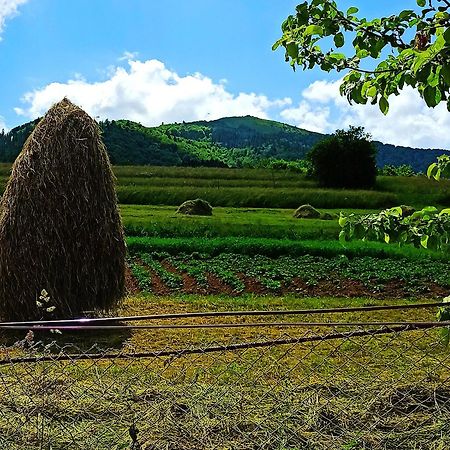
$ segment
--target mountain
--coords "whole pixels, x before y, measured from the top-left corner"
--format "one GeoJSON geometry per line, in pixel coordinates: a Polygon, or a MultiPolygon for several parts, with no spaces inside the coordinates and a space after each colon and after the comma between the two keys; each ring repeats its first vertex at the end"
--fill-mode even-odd
{"type": "MultiPolygon", "coordinates": [[[[106,121],[100,123],[104,140],[113,164],[197,166],[212,166],[249,167],[256,166],[267,160],[296,160],[304,158],[309,149],[319,140],[327,136],[278,122],[249,116],[224,118],[212,121],[203,121],[163,124],[157,127],[146,127],[138,123],[126,120],[106,121]]],[[[450,152],[436,149],[420,149],[396,146],[375,141],[378,150],[377,163],[380,168],[388,164],[396,166],[407,164],[411,165],[415,171],[423,171],[441,154],[450,152]]],[[[36,120],[15,128],[7,133],[0,133],[0,162],[12,162],[20,151],[26,139],[37,123],[36,120]]]]}

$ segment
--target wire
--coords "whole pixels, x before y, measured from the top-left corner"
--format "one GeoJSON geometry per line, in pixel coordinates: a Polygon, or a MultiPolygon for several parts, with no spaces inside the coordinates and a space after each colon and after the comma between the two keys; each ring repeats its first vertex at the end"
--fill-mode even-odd
{"type": "MultiPolygon", "coordinates": [[[[56,327],[59,330],[83,330],[87,331],[96,330],[109,330],[146,329],[150,330],[181,329],[203,329],[226,328],[252,328],[259,327],[263,328],[274,327],[350,327],[373,326],[413,326],[417,328],[428,327],[441,327],[450,326],[450,321],[446,321],[438,322],[434,321],[424,322],[410,322],[398,321],[384,322],[377,321],[373,322],[260,322],[238,323],[218,323],[196,324],[170,324],[148,325],[96,325],[90,326],[64,325],[56,327]]],[[[0,329],[25,330],[50,330],[55,329],[55,326],[45,325],[20,326],[12,325],[0,325],[0,329]]]]}
{"type": "Polygon", "coordinates": [[[129,353],[93,353],[71,354],[61,354],[27,357],[19,357],[0,360],[0,366],[12,364],[63,361],[96,360],[107,359],[130,359],[171,357],[175,358],[195,354],[203,354],[228,351],[234,351],[244,349],[267,347],[277,345],[299,344],[303,343],[341,339],[362,336],[390,334],[418,329],[422,329],[433,328],[434,326],[425,326],[417,327],[412,325],[387,328],[385,327],[373,330],[359,330],[348,332],[333,333],[326,335],[321,335],[257,342],[251,342],[235,344],[214,346],[203,348],[196,348],[173,350],[129,353]]]}
{"type": "Polygon", "coordinates": [[[29,327],[33,325],[54,325],[54,327],[58,325],[79,324],[86,325],[98,323],[119,322],[128,322],[148,320],[178,319],[189,318],[218,317],[245,316],[262,316],[293,315],[307,315],[358,312],[363,312],[389,310],[417,309],[444,306],[448,306],[448,303],[436,302],[434,303],[427,303],[403,305],[385,305],[358,307],[328,308],[322,309],[290,310],[278,310],[272,311],[268,310],[244,311],[220,311],[198,312],[184,313],[158,314],[138,316],[126,316],[95,318],[88,318],[39,321],[7,322],[0,322],[0,327],[7,326],[22,326],[29,327]]]}

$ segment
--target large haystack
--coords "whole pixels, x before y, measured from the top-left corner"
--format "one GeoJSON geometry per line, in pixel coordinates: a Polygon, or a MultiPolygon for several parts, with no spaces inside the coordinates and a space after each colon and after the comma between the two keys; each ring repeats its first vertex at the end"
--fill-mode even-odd
{"type": "Polygon", "coordinates": [[[49,110],[28,139],[13,166],[12,173],[1,202],[0,229],[0,318],[6,320],[47,318],[51,315],[36,303],[42,290],[46,289],[50,298],[49,304],[57,307],[51,316],[65,318],[76,316],[87,310],[107,310],[114,306],[123,295],[125,248],[123,231],[118,210],[113,175],[105,148],[101,140],[97,123],[82,110],[65,98],[49,110]]]}

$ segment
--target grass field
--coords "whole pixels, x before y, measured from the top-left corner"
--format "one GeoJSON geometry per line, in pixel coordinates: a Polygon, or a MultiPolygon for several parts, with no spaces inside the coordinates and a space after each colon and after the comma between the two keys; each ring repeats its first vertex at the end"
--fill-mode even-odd
{"type": "MultiPolygon", "coordinates": [[[[440,329],[400,331],[369,335],[365,332],[379,327],[311,325],[301,327],[263,326],[259,322],[434,321],[436,307],[418,309],[294,316],[238,317],[234,324],[259,323],[253,328],[206,328],[63,332],[61,336],[37,331],[32,350],[11,345],[24,335],[3,334],[0,339],[0,448],[18,449],[175,449],[366,450],[443,450],[450,447],[450,390],[447,385],[449,348],[444,345],[440,329]],[[1,364],[12,357],[45,357],[79,353],[65,361],[1,364]],[[156,352],[147,357],[118,359],[118,353],[156,352]],[[130,443],[132,424],[140,430],[134,447],[130,443]],[[227,346],[257,342],[255,347],[231,349],[227,346]],[[110,357],[94,359],[105,351],[110,357]],[[180,354],[184,348],[194,352],[180,354]],[[85,361],[86,352],[94,356],[85,361]]],[[[438,184],[423,178],[379,177],[374,191],[319,190],[312,181],[292,172],[263,170],[153,167],[115,167],[120,207],[128,245],[127,297],[115,315],[130,315],[233,310],[315,309],[440,301],[450,290],[450,267],[448,253],[370,242],[339,243],[337,217],[341,210],[362,214],[400,204],[450,206],[450,183],[438,184]],[[212,217],[185,217],[174,212],[181,201],[201,196],[214,206],[212,217]],[[333,220],[294,220],[293,210],[303,203],[310,203],[333,216],[333,220]]],[[[1,165],[0,184],[5,184],[10,166],[1,165]]],[[[206,318],[189,319],[191,325],[205,324],[206,318]]],[[[216,323],[232,322],[230,318],[217,318],[216,323]]]]}
{"type": "MultiPolygon", "coordinates": [[[[319,208],[353,208],[368,209],[388,207],[403,204],[410,204],[417,207],[423,207],[431,204],[445,206],[450,205],[450,180],[439,183],[421,177],[378,177],[376,189],[372,190],[343,190],[321,189],[303,175],[283,170],[164,167],[118,166],[113,168],[117,177],[119,202],[126,204],[149,205],[179,205],[185,200],[200,197],[208,201],[214,206],[256,208],[287,208],[294,209],[305,203],[310,203],[319,208]]],[[[3,189],[10,172],[10,164],[0,164],[0,189],[3,189]]]]}
{"type": "MultiPolygon", "coordinates": [[[[130,236],[173,237],[261,237],[283,239],[333,239],[338,236],[340,227],[337,222],[338,211],[324,209],[320,212],[333,214],[334,220],[321,220],[317,219],[301,220],[294,218],[292,209],[234,208],[214,208],[213,216],[186,216],[176,213],[176,207],[168,206],[128,205],[121,205],[120,209],[126,234],[130,236]]],[[[367,213],[371,210],[351,210],[360,213],[367,213]]]]}
{"type": "MultiPolygon", "coordinates": [[[[1,367],[2,381],[0,388],[0,445],[11,450],[42,448],[42,441],[50,448],[72,448],[75,442],[79,448],[105,450],[131,448],[129,430],[132,423],[138,428],[137,441],[142,449],[272,449],[280,450],[445,449],[449,446],[450,391],[446,385],[448,349],[440,341],[438,330],[419,330],[373,336],[357,336],[358,327],[257,328],[168,330],[137,330],[115,338],[113,355],[123,350],[127,353],[221,346],[223,350],[175,357],[159,356],[139,359],[71,360],[36,363],[32,368],[18,363],[1,367]],[[271,340],[284,340],[290,343],[228,351],[223,346],[249,342],[262,343],[271,340]],[[347,338],[333,338],[332,333],[350,333],[347,338]],[[301,343],[303,338],[318,339],[301,343]]],[[[362,306],[374,304],[371,299],[314,298],[251,296],[238,298],[223,296],[156,297],[143,295],[127,299],[120,312],[126,315],[220,310],[313,309],[325,306],[362,306]]],[[[328,317],[309,316],[298,318],[286,316],[283,321],[314,320],[318,321],[415,320],[425,321],[433,318],[434,309],[343,314],[336,313],[328,317]]],[[[33,356],[62,351],[57,342],[68,342],[61,336],[44,351],[45,337],[42,346],[35,349],[33,356]]],[[[93,331],[81,337],[84,349],[102,340],[93,331]]],[[[238,323],[259,322],[261,318],[243,317],[238,323]]],[[[77,351],[73,343],[65,347],[64,352],[77,351]]],[[[280,321],[280,317],[266,316],[263,321],[280,321]]],[[[191,319],[192,324],[205,323],[205,319],[191,319]]],[[[14,349],[9,357],[20,355],[20,350],[14,349]]],[[[230,322],[222,317],[214,322],[230,322]]],[[[98,347],[90,352],[102,352],[98,347]]]]}

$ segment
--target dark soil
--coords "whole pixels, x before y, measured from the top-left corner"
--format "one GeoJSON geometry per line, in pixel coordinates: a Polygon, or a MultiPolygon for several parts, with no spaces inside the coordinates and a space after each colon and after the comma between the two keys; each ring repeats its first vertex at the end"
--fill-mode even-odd
{"type": "MultiPolygon", "coordinates": [[[[366,283],[356,280],[332,277],[333,278],[320,280],[313,284],[308,284],[299,278],[295,278],[289,283],[283,283],[281,289],[271,289],[265,286],[258,280],[241,273],[236,275],[244,284],[244,290],[238,291],[217,276],[211,273],[205,273],[207,285],[201,284],[192,276],[184,272],[177,271],[174,267],[165,261],[161,262],[166,270],[182,277],[182,289],[172,289],[166,285],[159,275],[151,270],[152,292],[157,295],[169,295],[177,293],[204,295],[231,295],[235,296],[247,293],[258,295],[295,295],[307,297],[367,297],[381,299],[389,298],[396,299],[420,296],[422,298],[440,298],[448,295],[448,289],[435,283],[430,283],[426,286],[413,291],[401,280],[391,280],[385,283],[377,283],[375,279],[366,283]]],[[[128,294],[134,294],[140,291],[137,281],[132,275],[128,268],[126,274],[126,285],[128,294]]]]}

